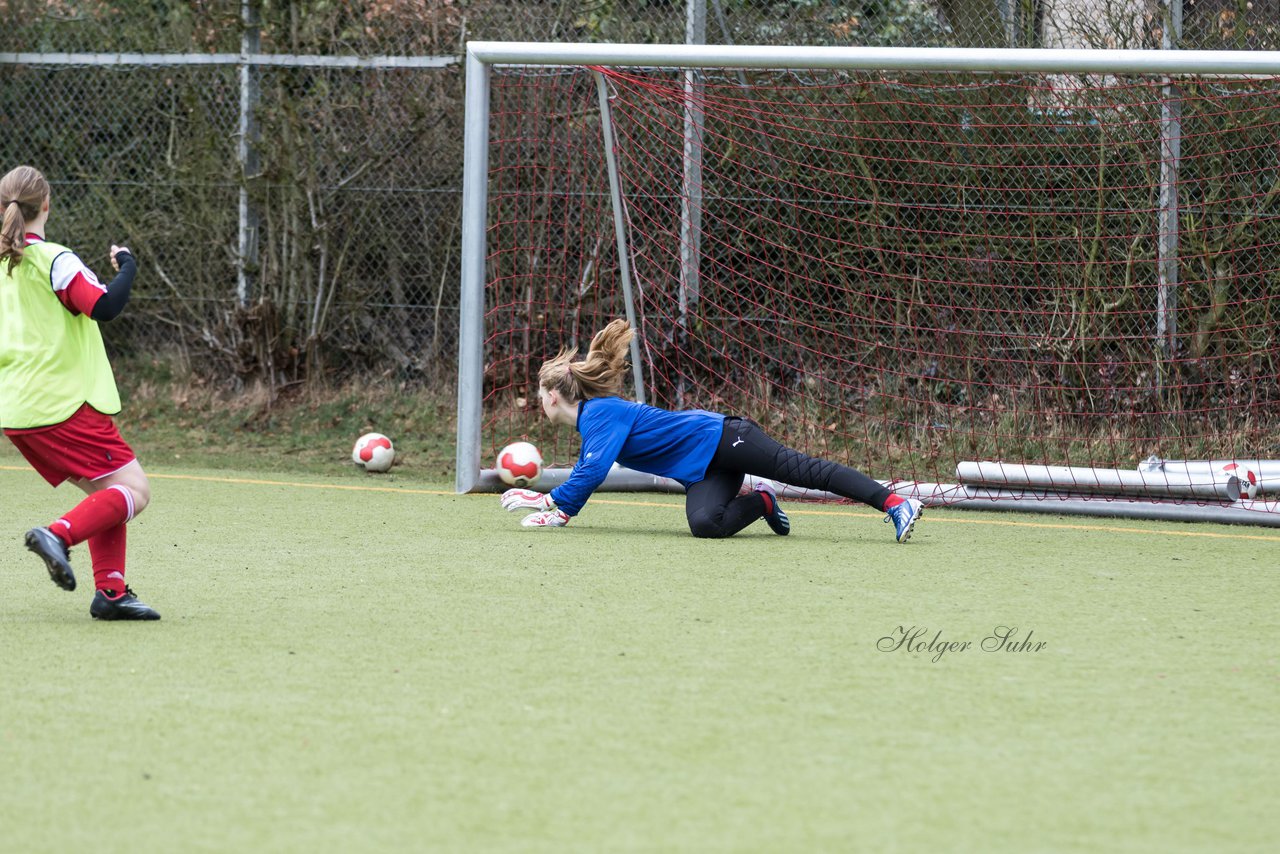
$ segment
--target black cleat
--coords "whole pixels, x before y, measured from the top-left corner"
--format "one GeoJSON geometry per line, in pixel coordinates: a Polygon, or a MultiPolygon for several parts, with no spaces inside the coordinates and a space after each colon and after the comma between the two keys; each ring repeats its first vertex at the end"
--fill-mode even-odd
{"type": "Polygon", "coordinates": [[[62,589],[72,591],[76,589],[76,580],[69,562],[69,553],[65,544],[59,537],[46,527],[37,527],[25,533],[25,546],[44,560],[51,578],[62,589]]]}
{"type": "Polygon", "coordinates": [[[776,492],[772,485],[762,481],[756,484],[754,489],[764,497],[766,510],[764,515],[764,519],[775,534],[782,536],[789,535],[790,525],[788,516],[781,508],[778,502],[776,492]]]}
{"type": "Polygon", "coordinates": [[[160,620],[160,614],[137,599],[132,590],[126,586],[124,595],[110,599],[103,590],[96,591],[90,607],[91,616],[96,619],[105,620],[160,620]]]}

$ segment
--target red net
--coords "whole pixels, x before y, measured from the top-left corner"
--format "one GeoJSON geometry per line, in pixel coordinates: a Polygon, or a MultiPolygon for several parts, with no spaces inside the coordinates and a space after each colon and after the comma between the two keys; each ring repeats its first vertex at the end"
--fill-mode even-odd
{"type": "MultiPolygon", "coordinates": [[[[1168,90],[1159,79],[841,72],[733,71],[706,73],[690,88],[679,70],[606,70],[649,403],[669,408],[704,408],[751,416],[786,444],[852,465],[880,479],[954,483],[959,462],[978,460],[1133,469],[1145,458],[1202,459],[1275,457],[1280,434],[1276,334],[1280,289],[1280,85],[1274,79],[1184,79],[1168,90]],[[1177,217],[1162,236],[1162,211],[1175,210],[1177,217]],[[687,226],[690,210],[700,213],[700,229],[687,226]]],[[[577,436],[548,429],[536,404],[536,368],[563,346],[585,347],[596,329],[625,312],[595,81],[589,70],[495,72],[491,124],[484,457],[517,437],[537,442],[551,465],[572,466],[577,436]]]]}

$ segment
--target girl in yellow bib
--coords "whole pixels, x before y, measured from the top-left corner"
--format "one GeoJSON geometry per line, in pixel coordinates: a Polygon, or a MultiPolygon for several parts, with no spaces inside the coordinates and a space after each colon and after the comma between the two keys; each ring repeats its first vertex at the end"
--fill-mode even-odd
{"type": "Polygon", "coordinates": [[[68,480],[89,495],[49,526],[33,528],[25,536],[26,546],[43,560],[53,581],[65,590],[75,590],[76,580],[70,564],[69,548],[87,541],[96,585],[90,615],[103,620],[156,620],[160,615],[137,598],[125,582],[126,525],[150,502],[150,484],[131,448],[123,441],[111,417],[120,410],[120,399],[97,323],[114,319],[127,304],[137,266],[128,248],[112,245],[110,256],[118,275],[105,287],[72,250],[44,239],[50,208],[50,186],[42,174],[31,166],[20,166],[0,178],[0,428],[42,477],[55,487],[68,480]]]}

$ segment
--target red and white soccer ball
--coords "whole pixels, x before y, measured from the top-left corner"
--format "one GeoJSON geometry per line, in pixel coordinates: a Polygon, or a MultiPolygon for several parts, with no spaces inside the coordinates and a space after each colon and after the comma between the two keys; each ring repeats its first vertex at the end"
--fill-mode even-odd
{"type": "Polygon", "coordinates": [[[1229,478],[1234,478],[1239,485],[1238,498],[1242,500],[1255,499],[1259,491],[1260,480],[1256,472],[1246,465],[1231,462],[1222,467],[1222,473],[1229,478]]]}
{"type": "Polygon", "coordinates": [[[516,487],[529,487],[536,483],[542,472],[542,456],[536,447],[528,442],[521,441],[507,445],[498,453],[495,467],[499,477],[506,484],[516,487]]]}
{"type": "Polygon", "coordinates": [[[385,435],[378,433],[366,433],[357,440],[352,451],[352,460],[359,467],[368,472],[379,473],[389,471],[395,459],[395,452],[391,440],[385,435]]]}

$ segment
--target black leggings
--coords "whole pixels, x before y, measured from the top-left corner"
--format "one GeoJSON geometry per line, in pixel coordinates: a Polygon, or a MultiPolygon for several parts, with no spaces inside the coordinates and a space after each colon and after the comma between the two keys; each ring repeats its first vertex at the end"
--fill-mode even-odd
{"type": "Polygon", "coordinates": [[[726,417],[720,442],[703,479],[686,489],[686,517],[694,537],[719,538],[732,536],[764,515],[765,504],[759,493],[738,496],[746,475],[776,480],[800,488],[821,490],[865,503],[881,511],[892,491],[859,471],[833,462],[812,457],[782,445],[770,437],[754,422],[740,417],[726,417]]]}

